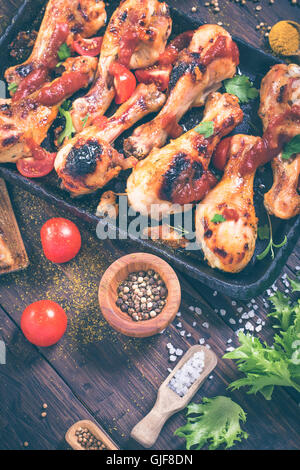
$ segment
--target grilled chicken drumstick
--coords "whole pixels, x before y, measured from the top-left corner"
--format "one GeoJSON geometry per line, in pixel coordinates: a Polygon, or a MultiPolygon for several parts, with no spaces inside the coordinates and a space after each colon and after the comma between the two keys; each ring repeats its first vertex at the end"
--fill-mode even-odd
{"type": "Polygon", "coordinates": [[[171,31],[171,20],[168,7],[165,3],[161,3],[157,0],[124,0],[113,14],[104,35],[99,62],[98,70],[94,85],[85,97],[77,99],[73,104],[72,119],[77,132],[83,129],[82,119],[87,117],[87,127],[98,116],[102,116],[110,105],[115,95],[115,91],[113,83],[113,78],[110,72],[110,67],[115,61],[131,69],[143,68],[154,64],[165,48],[166,43],[171,31]]]}
{"type": "Polygon", "coordinates": [[[299,192],[300,176],[300,154],[298,154],[292,159],[286,161],[282,159],[281,154],[272,161],[273,177],[273,184],[270,190],[264,195],[264,204],[269,214],[274,215],[279,218],[284,219],[289,219],[299,214],[300,214],[300,196],[299,192]]]}
{"type": "Polygon", "coordinates": [[[193,106],[203,106],[209,93],[216,90],[220,87],[223,80],[234,76],[239,62],[239,54],[237,46],[232,40],[230,34],[218,25],[202,25],[194,34],[188,48],[181,51],[172,71],[169,86],[170,92],[167,102],[159,114],[151,121],[135,129],[134,134],[124,142],[124,150],[127,155],[133,155],[139,159],[146,157],[154,147],[158,148],[164,145],[168,137],[177,137],[183,132],[178,123],[182,116],[193,106]]]}
{"type": "Polygon", "coordinates": [[[240,171],[248,152],[261,138],[245,135],[236,135],[230,138],[228,153],[229,159],[222,179],[197,206],[196,213],[196,237],[201,246],[208,263],[211,267],[220,269],[224,271],[233,273],[241,271],[250,261],[254,252],[257,233],[257,221],[253,201],[253,182],[256,168],[242,177],[240,171]]]}
{"type": "Polygon", "coordinates": [[[84,129],[62,147],[58,153],[55,162],[55,169],[62,182],[62,186],[66,189],[74,196],[78,196],[93,192],[102,187],[119,174],[122,169],[131,168],[136,162],[135,157],[124,158],[124,156],[111,147],[112,142],[123,132],[130,127],[137,121],[152,112],[158,111],[164,103],[166,98],[164,94],[160,92],[154,84],[149,85],[139,84],[134,93],[129,100],[119,107],[115,114],[99,127],[93,125],[84,129]]]}
{"type": "Polygon", "coordinates": [[[86,38],[95,35],[100,28],[105,24],[106,18],[105,3],[101,0],[50,0],[47,6],[45,14],[32,52],[29,58],[23,64],[11,67],[6,71],[5,76],[8,83],[18,85],[18,93],[15,98],[19,95],[21,99],[25,96],[30,94],[41,87],[47,80],[49,70],[54,69],[59,61],[57,53],[60,47],[63,43],[71,44],[77,33],[86,38]]]}
{"type": "Polygon", "coordinates": [[[75,58],[70,58],[64,63],[65,71],[62,76],[50,83],[45,85],[39,90],[20,101],[14,102],[10,99],[0,99],[0,162],[15,162],[21,158],[31,156],[31,147],[27,143],[32,141],[37,145],[41,144],[46,137],[49,129],[57,115],[60,104],[74,93],[81,87],[87,87],[92,81],[94,77],[97,65],[97,59],[92,57],[77,57],[75,58]]]}
{"type": "Polygon", "coordinates": [[[216,92],[211,94],[206,103],[203,122],[213,122],[214,127],[213,134],[207,138],[197,132],[197,126],[161,149],[155,149],[143,160],[137,164],[127,181],[127,191],[129,203],[134,210],[144,215],[150,214],[156,218],[161,218],[164,214],[172,213],[177,210],[175,204],[187,204],[201,200],[210,189],[216,184],[217,180],[208,169],[209,162],[213,152],[220,139],[232,131],[243,119],[243,114],[238,102],[238,98],[226,93],[222,95],[216,92]],[[155,209],[151,206],[155,204],[155,209]]]}
{"type": "MultiPolygon", "coordinates": [[[[293,107],[300,109],[300,66],[293,64],[288,65],[284,64],[278,64],[273,67],[263,79],[261,87],[261,102],[259,112],[265,130],[268,126],[272,117],[291,112],[293,107]]],[[[288,219],[300,213],[300,197],[298,190],[300,171],[300,154],[296,155],[288,160],[283,160],[281,152],[272,162],[272,166],[274,178],[273,186],[265,195],[264,201],[266,209],[271,214],[283,219],[288,219]]],[[[288,120],[284,130],[288,134],[290,138],[300,134],[300,124],[295,115],[295,120],[288,120]]]]}

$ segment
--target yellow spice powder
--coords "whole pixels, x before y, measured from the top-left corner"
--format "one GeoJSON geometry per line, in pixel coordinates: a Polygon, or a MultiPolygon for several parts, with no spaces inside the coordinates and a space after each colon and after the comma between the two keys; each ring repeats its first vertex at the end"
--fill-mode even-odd
{"type": "Polygon", "coordinates": [[[296,54],[299,48],[299,44],[300,40],[299,31],[296,24],[294,26],[292,22],[286,21],[280,21],[273,26],[269,34],[269,42],[272,49],[275,53],[286,56],[296,54]]]}

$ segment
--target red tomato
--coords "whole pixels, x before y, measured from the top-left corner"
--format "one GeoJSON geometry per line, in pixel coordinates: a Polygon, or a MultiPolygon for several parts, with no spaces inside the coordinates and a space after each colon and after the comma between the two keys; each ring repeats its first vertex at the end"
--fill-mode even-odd
{"type": "Polygon", "coordinates": [[[33,139],[27,139],[26,143],[31,153],[32,157],[22,158],[17,161],[17,168],[22,175],[28,178],[40,178],[41,176],[45,176],[53,170],[56,153],[51,153],[41,147],[35,143],[33,139]]]}
{"type": "Polygon", "coordinates": [[[45,176],[53,170],[54,166],[54,162],[56,155],[55,153],[48,153],[47,158],[41,159],[37,159],[33,157],[26,158],[18,160],[16,165],[18,170],[23,176],[31,178],[37,178],[45,176]]]}
{"type": "Polygon", "coordinates": [[[81,247],[81,235],[76,225],[70,220],[63,218],[51,218],[43,226],[41,230],[41,240],[44,253],[47,259],[55,263],[64,263],[74,258],[78,253],[81,247]]]}
{"type": "Polygon", "coordinates": [[[79,34],[79,36],[78,40],[74,41],[73,40],[72,46],[71,46],[74,51],[80,55],[84,56],[88,56],[95,57],[99,55],[101,50],[103,39],[102,37],[95,37],[91,39],[82,38],[79,34]]]}
{"type": "Polygon", "coordinates": [[[145,69],[140,69],[135,71],[135,75],[138,81],[146,84],[155,83],[159,90],[163,91],[167,89],[169,85],[169,80],[172,69],[171,65],[166,66],[156,66],[145,69]]]}
{"type": "Polygon", "coordinates": [[[112,76],[113,74],[114,80],[114,84],[116,92],[115,102],[118,104],[121,104],[125,102],[130,98],[134,91],[136,87],[136,79],[133,73],[128,69],[124,66],[116,62],[113,62],[110,67],[110,72],[112,76]]]}
{"type": "Polygon", "coordinates": [[[32,178],[36,178],[44,176],[48,174],[53,170],[54,166],[54,161],[56,157],[56,153],[50,153],[35,143],[33,139],[27,139],[26,143],[30,150],[32,157],[24,158],[17,161],[16,165],[18,170],[23,176],[32,178]]]}
{"type": "Polygon", "coordinates": [[[212,162],[215,168],[216,168],[221,171],[223,171],[225,167],[229,157],[229,150],[231,142],[232,137],[228,137],[224,139],[217,146],[212,158],[212,162]]]}
{"type": "Polygon", "coordinates": [[[26,308],[23,313],[21,319],[21,328],[26,338],[32,343],[40,347],[48,347],[53,345],[59,341],[65,332],[67,327],[67,316],[64,310],[55,302],[47,300],[42,300],[33,303],[26,308]]]}

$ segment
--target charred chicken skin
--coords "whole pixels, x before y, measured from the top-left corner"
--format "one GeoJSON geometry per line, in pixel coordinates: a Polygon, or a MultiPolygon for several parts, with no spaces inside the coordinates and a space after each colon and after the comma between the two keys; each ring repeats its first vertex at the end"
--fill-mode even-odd
{"type": "Polygon", "coordinates": [[[163,109],[153,120],[137,128],[132,135],[124,142],[124,149],[127,155],[133,155],[139,159],[146,157],[154,147],[158,148],[164,145],[168,137],[177,137],[183,132],[178,123],[182,116],[193,106],[203,106],[209,93],[220,88],[222,80],[234,77],[239,59],[238,49],[228,32],[218,25],[204,25],[195,31],[191,41],[189,47],[181,51],[171,73],[169,88],[169,97],[163,109]]]}
{"type": "MultiPolygon", "coordinates": [[[[278,64],[272,68],[262,81],[261,92],[261,102],[259,112],[265,130],[267,129],[273,117],[276,116],[286,115],[283,122],[284,128],[282,131],[290,138],[300,134],[300,66],[293,64],[288,65],[284,64],[278,64]],[[293,109],[295,110],[293,119],[293,109]]],[[[300,169],[300,154],[293,156],[287,160],[282,158],[281,152],[272,162],[272,166],[274,179],[272,188],[265,195],[264,201],[266,209],[271,214],[283,219],[288,219],[300,213],[300,196],[298,192],[300,169]]]]}
{"type": "Polygon", "coordinates": [[[182,205],[192,203],[201,200],[205,195],[218,181],[208,169],[212,153],[222,137],[231,132],[243,119],[243,114],[236,97],[226,93],[222,95],[216,92],[211,94],[207,101],[202,122],[212,121],[214,126],[213,133],[210,137],[206,138],[197,131],[198,126],[184,134],[161,149],[153,149],[145,159],[137,164],[127,181],[127,191],[129,203],[134,210],[145,215],[150,214],[157,219],[166,214],[181,210],[181,206],[174,206],[174,204],[182,205]]]}
{"type": "Polygon", "coordinates": [[[46,137],[49,129],[57,115],[60,104],[69,97],[82,86],[87,87],[93,79],[97,65],[97,59],[90,57],[78,57],[74,58],[69,58],[65,63],[65,71],[62,76],[50,83],[46,83],[41,89],[20,101],[14,102],[10,99],[0,99],[0,162],[15,162],[21,158],[31,156],[31,149],[27,142],[34,141],[36,145],[41,144],[46,137]]]}
{"type": "Polygon", "coordinates": [[[248,151],[253,148],[260,138],[246,135],[236,135],[231,137],[228,152],[229,159],[222,179],[197,206],[195,223],[197,241],[200,243],[206,259],[210,266],[227,272],[234,273],[241,271],[250,261],[254,253],[257,234],[257,221],[253,201],[253,182],[256,169],[241,177],[241,170],[248,151]]]}
{"type": "MultiPolygon", "coordinates": [[[[59,61],[57,53],[60,47],[63,43],[71,44],[77,33],[86,38],[95,35],[100,28],[105,24],[106,18],[105,3],[101,0],[50,0],[47,6],[45,14],[32,52],[27,61],[22,64],[11,67],[5,72],[5,78],[9,84],[13,83],[18,85],[18,91],[27,91],[27,95],[37,90],[47,81],[49,70],[54,69],[59,61]]],[[[20,96],[23,98],[24,94],[20,96]]]]}
{"type": "Polygon", "coordinates": [[[172,24],[167,5],[156,0],[124,0],[113,14],[104,35],[96,78],[93,86],[86,96],[80,98],[73,103],[72,117],[77,133],[83,128],[82,119],[88,116],[87,125],[91,124],[95,118],[104,114],[109,107],[115,95],[113,77],[110,71],[111,65],[116,62],[130,69],[144,68],[154,64],[165,48],[167,40],[170,34],[172,24]]]}
{"type": "Polygon", "coordinates": [[[124,156],[111,147],[112,142],[123,132],[130,127],[137,121],[151,112],[158,111],[164,103],[166,98],[164,94],[160,92],[154,84],[149,85],[139,84],[134,93],[129,100],[119,107],[115,114],[110,118],[106,118],[101,125],[93,125],[84,129],[64,145],[58,153],[55,162],[55,169],[62,182],[62,186],[66,189],[74,196],[78,196],[93,192],[107,184],[110,180],[118,175],[121,170],[133,167],[137,161],[134,157],[124,158],[124,156]]]}

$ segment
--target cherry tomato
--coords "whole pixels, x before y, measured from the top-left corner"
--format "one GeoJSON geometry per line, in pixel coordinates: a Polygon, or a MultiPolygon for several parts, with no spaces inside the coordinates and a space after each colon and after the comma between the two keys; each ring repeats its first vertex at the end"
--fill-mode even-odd
{"type": "Polygon", "coordinates": [[[221,171],[223,171],[225,167],[229,157],[229,150],[231,142],[231,137],[224,138],[217,146],[212,158],[212,162],[215,168],[216,168],[221,171]]]}
{"type": "Polygon", "coordinates": [[[30,150],[32,157],[24,158],[17,161],[16,165],[18,170],[23,176],[31,178],[36,178],[44,176],[48,174],[53,170],[54,166],[54,161],[56,157],[56,153],[50,153],[35,143],[32,139],[28,139],[26,143],[30,150]]]}
{"type": "Polygon", "coordinates": [[[167,89],[169,85],[169,80],[172,69],[171,64],[166,66],[155,66],[150,68],[144,69],[140,69],[135,71],[135,75],[138,81],[146,84],[155,83],[159,90],[163,91],[167,89]]]}
{"type": "Polygon", "coordinates": [[[70,220],[63,218],[51,218],[43,226],[41,230],[41,240],[44,253],[47,259],[55,263],[64,263],[74,258],[78,253],[81,247],[81,235],[76,225],[70,220]]]}
{"type": "Polygon", "coordinates": [[[134,91],[136,87],[136,79],[133,73],[128,69],[124,66],[116,62],[113,62],[110,67],[110,72],[112,76],[113,74],[114,80],[114,84],[116,92],[115,102],[118,104],[122,104],[130,98],[134,91]]]}
{"type": "Polygon", "coordinates": [[[47,300],[42,300],[30,304],[24,311],[21,318],[21,328],[28,341],[39,347],[48,347],[53,345],[59,341],[65,332],[67,327],[67,316],[64,310],[55,302],[47,300]]]}
{"type": "Polygon", "coordinates": [[[101,50],[103,39],[102,37],[95,37],[91,39],[82,38],[80,35],[76,41],[73,41],[72,46],[71,46],[74,51],[80,55],[84,56],[88,56],[95,57],[99,55],[101,50]]]}

